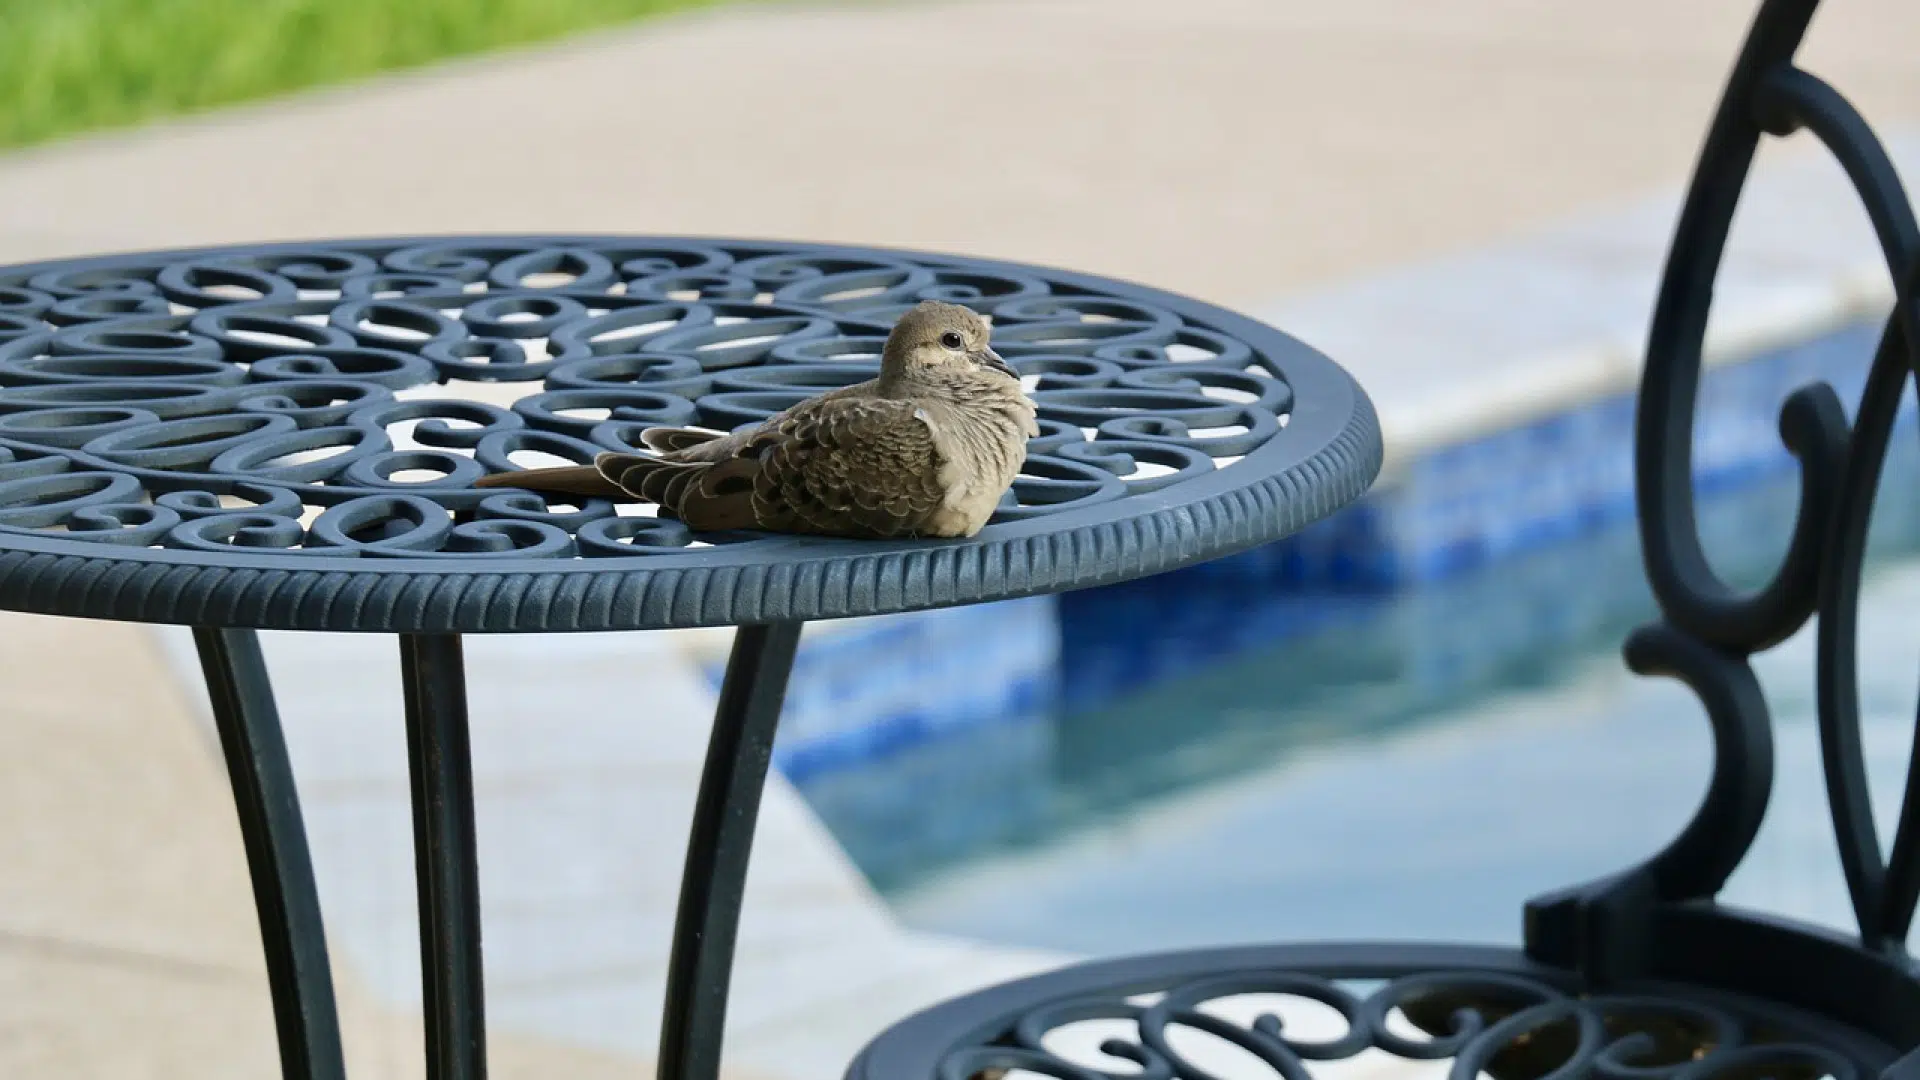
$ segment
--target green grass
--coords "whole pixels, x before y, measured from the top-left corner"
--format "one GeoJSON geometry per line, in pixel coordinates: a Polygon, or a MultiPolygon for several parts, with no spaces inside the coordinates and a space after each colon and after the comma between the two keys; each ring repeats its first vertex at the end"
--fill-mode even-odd
{"type": "Polygon", "coordinates": [[[80,131],[138,124],[148,120],[337,82],[507,46],[536,42],[672,10],[713,5],[719,0],[0,0],[0,146],[21,146],[80,131]]]}

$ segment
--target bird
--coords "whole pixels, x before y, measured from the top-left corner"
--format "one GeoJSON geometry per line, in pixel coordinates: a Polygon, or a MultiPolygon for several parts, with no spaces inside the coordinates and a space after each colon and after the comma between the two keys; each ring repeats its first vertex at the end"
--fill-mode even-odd
{"type": "Polygon", "coordinates": [[[1025,464],[1027,440],[1038,435],[1037,411],[1014,369],[991,347],[988,320],[963,305],[923,300],[900,317],[885,340],[877,378],[812,396],[750,428],[726,434],[690,428],[653,428],[640,433],[646,453],[603,452],[589,465],[508,471],[480,477],[475,486],[654,503],[694,532],[757,531],[859,539],[970,539],[982,530],[1025,464]]]}

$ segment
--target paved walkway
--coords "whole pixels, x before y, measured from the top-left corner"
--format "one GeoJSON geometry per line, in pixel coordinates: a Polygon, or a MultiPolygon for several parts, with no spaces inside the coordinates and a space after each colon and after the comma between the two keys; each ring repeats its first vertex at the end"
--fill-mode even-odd
{"type": "MultiPolygon", "coordinates": [[[[975,0],[876,0],[835,10],[777,4],[677,18],[569,45],[0,160],[0,259],[142,246],[381,233],[560,230],[761,235],[922,246],[1072,265],[1244,305],[1266,304],[1284,290],[1489,240],[1685,175],[1753,0],[1617,0],[1547,3],[1536,0],[975,0]]],[[[1920,68],[1911,61],[1920,8],[1900,0],[1837,1],[1809,45],[1809,66],[1831,75],[1877,120],[1907,120],[1920,111],[1920,68]]]]}
{"type": "MultiPolygon", "coordinates": [[[[136,247],[355,234],[549,230],[767,235],[943,248],[1081,267],[1258,308],[1300,288],[1491,240],[1683,178],[1749,10],[1746,0],[1615,0],[1577,5],[1526,0],[1355,0],[1337,5],[1295,0],[906,0],[830,10],[775,5],[672,20],[579,43],[0,159],[0,261],[136,247]]],[[[272,1072],[271,1031],[244,866],[222,770],[156,639],[129,627],[0,616],[0,856],[0,1074],[219,1078],[272,1072]]],[[[645,1019],[660,913],[635,900],[669,891],[624,892],[626,921],[605,955],[568,958],[566,994],[541,996],[538,965],[569,921],[568,896],[534,898],[494,941],[521,981],[502,988],[493,1043],[496,1076],[633,1076],[646,1049],[645,1019]]],[[[353,918],[375,929],[337,946],[355,1079],[418,1075],[414,1022],[386,1009],[414,962],[405,919],[374,901],[353,918]]],[[[1910,60],[1920,9],[1894,0],[1848,0],[1817,33],[1808,56],[1880,121],[1909,122],[1920,109],[1920,71],[1910,60]]],[[[768,987],[805,986],[838,958],[776,944],[857,939],[881,925],[842,868],[836,888],[853,913],[816,935],[804,915],[748,922],[748,951],[768,987]]],[[[735,1061],[741,1075],[828,1076],[845,1053],[846,1025],[797,1009],[783,1018],[740,1018],[766,1052],[735,1061]]],[[[882,1009],[1035,959],[1013,956],[970,967],[937,942],[889,953],[890,974],[840,991],[882,1009]]],[[[319,858],[353,864],[353,822],[394,812],[392,776],[314,780],[319,858]]],[[[365,856],[384,892],[403,896],[404,828],[382,817],[365,856]]],[[[392,717],[331,701],[302,730],[398,730],[392,717]]],[[[774,797],[784,846],[830,856],[789,791],[774,797]]],[[[569,789],[502,773],[497,782],[560,814],[569,789]]],[[[658,721],[664,731],[697,732],[705,705],[689,697],[658,721]]],[[[300,655],[273,653],[291,698],[311,675],[300,655]]],[[[537,642],[493,656],[495,678],[539,660],[537,642]]],[[[688,766],[679,734],[646,767],[688,766]]],[[[660,827],[638,792],[633,830],[660,827]]],[[[644,855],[647,868],[673,864],[671,845],[644,855]]]]}

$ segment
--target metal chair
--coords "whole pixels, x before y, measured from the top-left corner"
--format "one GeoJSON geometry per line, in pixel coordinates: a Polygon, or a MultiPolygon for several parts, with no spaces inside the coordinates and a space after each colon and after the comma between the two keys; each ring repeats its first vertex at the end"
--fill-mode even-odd
{"type": "Polygon", "coordinates": [[[1213,1080],[1167,1040],[1170,1027],[1194,1027],[1234,1043],[1288,1080],[1310,1077],[1309,1062],[1347,1059],[1374,1048],[1408,1059],[1453,1059],[1452,1076],[1702,1080],[1707,1077],[1920,1078],[1920,970],[1904,945],[1920,894],[1920,766],[1911,771],[1889,853],[1884,858],[1869,806],[1856,695],[1856,618],[1869,520],[1905,383],[1920,367],[1920,228],[1887,153],[1866,122],[1837,90],[1793,63],[1819,0],[1763,0],[1711,126],[1674,236],[1652,321],[1636,422],[1636,499],[1646,572],[1663,617],[1629,636],[1624,657],[1634,672],[1680,679],[1700,699],[1712,731],[1715,757],[1708,792],[1694,817],[1668,846],[1637,866],[1526,903],[1523,950],[1371,944],[1289,945],[1206,950],[1090,963],[985,990],[911,1016],[871,1042],[847,1074],[859,1080],[964,1079],[1021,1070],[1066,1080],[1102,1080],[1110,1075],[1052,1053],[1041,1041],[1049,1030],[1087,1019],[1133,1020],[1139,1038],[1109,1040],[1102,1051],[1137,1063],[1142,1080],[1213,1080]],[[1735,208],[1763,136],[1785,136],[1805,128],[1843,165],[1874,226],[1898,291],[1852,426],[1831,386],[1815,383],[1792,393],[1779,414],[1780,436],[1799,462],[1801,496],[1788,552],[1765,587],[1742,594],[1717,577],[1701,548],[1692,483],[1692,438],[1709,307],[1735,208]],[[1853,937],[1726,906],[1715,897],[1749,850],[1766,811],[1774,772],[1770,713],[1749,658],[1781,643],[1816,616],[1819,730],[1831,815],[1859,934],[1853,937]],[[1344,1014],[1348,1031],[1330,1042],[1291,1039],[1271,1015],[1242,1027],[1199,1008],[1205,1001],[1246,994],[1302,995],[1344,1014]]]}

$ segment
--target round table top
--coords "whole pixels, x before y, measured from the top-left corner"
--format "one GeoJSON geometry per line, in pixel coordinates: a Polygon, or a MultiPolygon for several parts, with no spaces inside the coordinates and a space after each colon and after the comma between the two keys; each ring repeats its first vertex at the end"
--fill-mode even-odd
{"type": "Polygon", "coordinates": [[[1196,300],[1072,272],[893,250],[689,238],[503,237],[361,240],[133,254],[0,268],[0,608],[137,621],[290,629],[475,632],[669,628],[864,615],[1033,595],[1139,577],[1278,540],[1358,497],[1376,476],[1382,450],[1371,404],[1350,377],[1317,351],[1267,326],[1196,300]],[[649,425],[738,428],[823,390],[874,375],[879,346],[899,313],[929,297],[968,305],[992,318],[994,345],[1027,379],[1042,420],[1025,471],[992,523],[973,540],[858,541],[746,534],[696,535],[645,508],[587,500],[568,506],[527,491],[472,488],[474,477],[518,465],[585,462],[604,449],[629,449],[649,425]]]}

